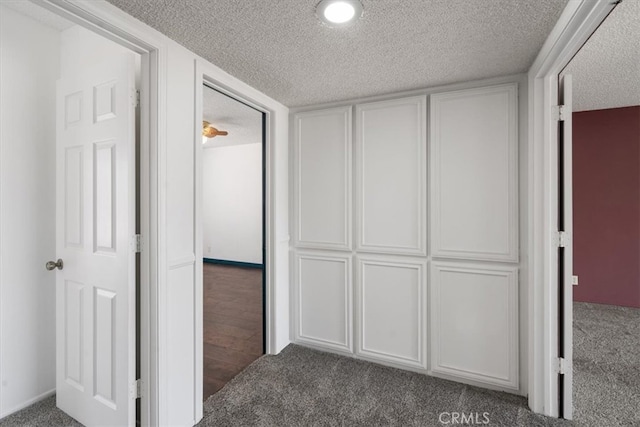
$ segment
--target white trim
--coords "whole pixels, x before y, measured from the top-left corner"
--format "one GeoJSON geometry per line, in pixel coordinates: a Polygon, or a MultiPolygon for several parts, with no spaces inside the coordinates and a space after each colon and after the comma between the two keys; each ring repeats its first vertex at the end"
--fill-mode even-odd
{"type": "Polygon", "coordinates": [[[574,0],[569,2],[528,73],[529,95],[528,199],[531,201],[528,214],[529,222],[527,229],[530,261],[528,273],[529,291],[529,405],[532,411],[558,417],[558,395],[556,375],[551,364],[557,355],[557,281],[554,238],[557,210],[557,177],[555,144],[557,136],[550,112],[557,99],[557,79],[560,72],[615,6],[608,0],[574,0]]]}
{"type": "Polygon", "coordinates": [[[204,338],[203,312],[204,308],[203,259],[203,173],[202,163],[203,153],[201,131],[202,133],[203,101],[203,74],[201,66],[196,59],[194,69],[194,93],[195,97],[194,114],[194,205],[194,246],[193,251],[195,256],[194,275],[195,286],[194,291],[194,336],[195,340],[194,347],[195,360],[194,365],[195,391],[194,414],[197,421],[203,418],[203,406],[204,338]]]}
{"type": "Polygon", "coordinates": [[[197,261],[196,255],[192,254],[178,259],[172,260],[168,262],[168,269],[171,270],[181,268],[196,263],[197,261]]]}
{"type": "Polygon", "coordinates": [[[445,85],[417,89],[406,91],[356,98],[314,105],[308,105],[296,107],[290,109],[291,113],[296,114],[302,112],[359,104],[364,104],[381,101],[394,100],[416,96],[437,94],[438,93],[447,92],[492,86],[516,82],[520,82],[525,73],[510,75],[470,81],[445,85]]]}

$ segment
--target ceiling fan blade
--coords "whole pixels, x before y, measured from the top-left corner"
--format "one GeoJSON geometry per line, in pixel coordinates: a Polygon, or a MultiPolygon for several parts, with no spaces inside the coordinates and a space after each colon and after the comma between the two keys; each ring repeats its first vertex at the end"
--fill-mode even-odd
{"type": "Polygon", "coordinates": [[[208,138],[212,138],[216,136],[224,136],[228,135],[228,132],[219,130],[211,125],[208,121],[203,121],[203,128],[202,135],[208,138]]]}

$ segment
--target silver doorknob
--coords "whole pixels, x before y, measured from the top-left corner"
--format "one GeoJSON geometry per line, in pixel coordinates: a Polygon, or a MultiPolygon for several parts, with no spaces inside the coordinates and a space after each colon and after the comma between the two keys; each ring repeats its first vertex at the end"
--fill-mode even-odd
{"type": "Polygon", "coordinates": [[[56,262],[52,261],[48,261],[45,266],[47,270],[51,271],[57,268],[60,270],[64,269],[63,268],[63,261],[62,259],[58,259],[56,262]]]}

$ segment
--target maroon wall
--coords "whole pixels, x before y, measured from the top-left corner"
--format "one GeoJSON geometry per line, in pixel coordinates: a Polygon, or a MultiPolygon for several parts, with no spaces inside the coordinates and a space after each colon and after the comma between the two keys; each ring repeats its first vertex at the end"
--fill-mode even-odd
{"type": "Polygon", "coordinates": [[[574,300],[586,302],[636,307],[640,307],[640,106],[573,113],[573,160],[574,274],[579,275],[579,285],[574,287],[574,300]]]}

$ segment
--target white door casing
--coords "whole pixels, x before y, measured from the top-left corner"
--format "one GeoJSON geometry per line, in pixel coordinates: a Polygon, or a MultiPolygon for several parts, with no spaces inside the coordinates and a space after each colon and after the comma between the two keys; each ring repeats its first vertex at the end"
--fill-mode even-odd
{"type": "Polygon", "coordinates": [[[566,419],[573,419],[572,379],[573,341],[573,250],[572,177],[572,75],[566,75],[559,78],[558,105],[563,105],[559,123],[561,135],[559,142],[562,146],[562,157],[557,160],[562,163],[560,170],[563,174],[557,178],[562,182],[562,192],[559,196],[558,204],[563,207],[558,215],[562,215],[560,230],[564,233],[565,238],[559,239],[559,243],[562,259],[562,287],[562,300],[559,305],[560,312],[562,316],[562,323],[560,333],[562,338],[559,356],[565,361],[559,366],[562,376],[562,417],[566,419]]]}
{"type": "Polygon", "coordinates": [[[132,392],[135,372],[135,249],[133,245],[135,232],[135,65],[133,53],[107,56],[100,64],[75,70],[74,75],[65,75],[59,80],[57,90],[56,172],[56,257],[64,260],[64,269],[56,271],[56,390],[58,407],[85,425],[131,425],[135,423],[135,396],[132,392]]]}

